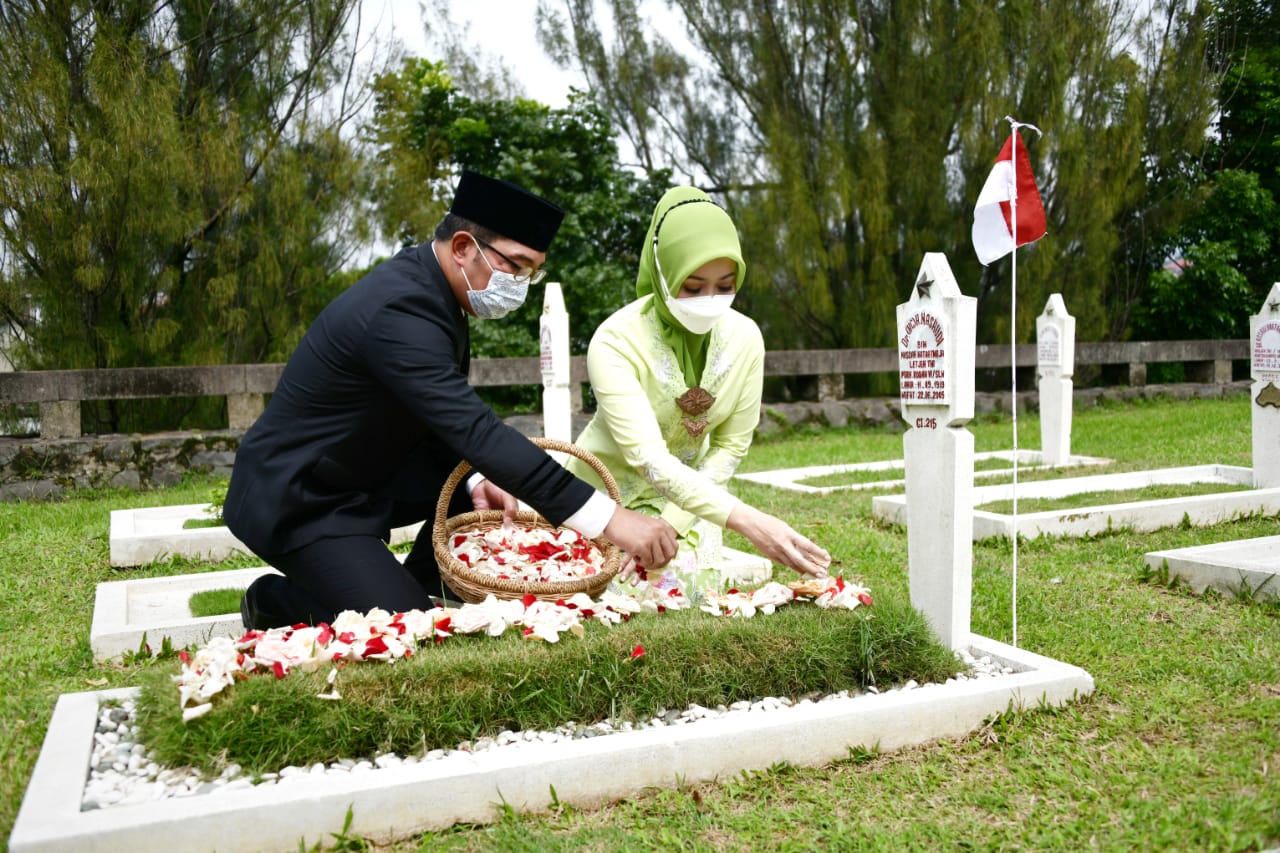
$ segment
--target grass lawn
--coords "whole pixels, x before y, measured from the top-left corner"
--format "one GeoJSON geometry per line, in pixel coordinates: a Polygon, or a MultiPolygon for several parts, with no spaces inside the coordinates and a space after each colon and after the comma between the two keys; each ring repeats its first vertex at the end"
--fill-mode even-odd
{"type": "MultiPolygon", "coordinates": [[[[1275,517],[1139,535],[1122,531],[1082,540],[1036,539],[1019,545],[1019,641],[1024,648],[1083,667],[1096,678],[1097,693],[1064,709],[1005,715],[968,738],[883,754],[860,753],[821,769],[781,766],[719,782],[653,791],[593,811],[558,806],[542,816],[508,815],[491,826],[460,826],[396,845],[393,850],[542,850],[1081,849],[1257,850],[1280,845],[1280,604],[1187,594],[1146,580],[1142,556],[1146,551],[1276,534],[1280,527],[1275,517]]],[[[213,565],[183,561],[124,571],[109,567],[107,534],[110,509],[204,502],[214,481],[196,480],[156,492],[103,491],[41,504],[0,504],[0,680],[0,770],[9,781],[0,805],[0,837],[8,837],[58,693],[138,684],[148,663],[93,664],[88,643],[95,585],[103,581],[257,565],[252,557],[213,565]]],[[[1141,401],[1080,411],[1075,414],[1072,453],[1116,459],[1109,471],[1214,463],[1248,466],[1251,454],[1249,400],[1239,397],[1183,402],[1141,401]]],[[[733,487],[745,499],[792,522],[834,552],[840,570],[868,584],[877,600],[907,600],[905,532],[871,520],[869,493],[807,495],[744,482],[733,487]]],[[[847,429],[797,432],[759,441],[743,467],[748,470],[892,459],[901,456],[902,436],[888,430],[847,429]]],[[[1008,643],[1011,637],[1010,542],[974,544],[973,631],[1008,643]]],[[[979,452],[1011,447],[1009,421],[983,418],[971,426],[979,452]]],[[[1038,448],[1038,420],[1019,418],[1019,446],[1038,448]]],[[[745,548],[745,542],[729,534],[728,545],[745,548]]],[[[361,849],[353,838],[342,849],[361,849]]]]}

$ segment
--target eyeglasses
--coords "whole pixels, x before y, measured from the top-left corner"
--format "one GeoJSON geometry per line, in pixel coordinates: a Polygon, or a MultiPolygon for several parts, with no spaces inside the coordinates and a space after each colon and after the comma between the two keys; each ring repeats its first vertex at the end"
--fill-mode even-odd
{"type": "Polygon", "coordinates": [[[479,245],[493,252],[505,261],[514,271],[513,276],[517,282],[525,282],[536,285],[545,279],[548,272],[544,269],[535,269],[528,265],[522,265],[505,254],[489,243],[471,234],[479,245]]]}

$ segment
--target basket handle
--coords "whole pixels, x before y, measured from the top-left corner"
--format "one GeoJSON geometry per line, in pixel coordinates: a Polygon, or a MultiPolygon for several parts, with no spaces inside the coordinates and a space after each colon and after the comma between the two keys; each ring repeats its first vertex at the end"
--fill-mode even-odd
{"type": "MultiPolygon", "coordinates": [[[[577,445],[555,439],[532,437],[530,441],[545,450],[560,452],[575,456],[588,464],[601,479],[610,497],[617,503],[621,503],[620,491],[613,476],[598,458],[589,451],[577,445]]],[[[437,505],[434,528],[443,531],[448,515],[448,508],[454,492],[459,484],[471,469],[470,463],[463,459],[455,468],[446,480],[437,505]]]]}

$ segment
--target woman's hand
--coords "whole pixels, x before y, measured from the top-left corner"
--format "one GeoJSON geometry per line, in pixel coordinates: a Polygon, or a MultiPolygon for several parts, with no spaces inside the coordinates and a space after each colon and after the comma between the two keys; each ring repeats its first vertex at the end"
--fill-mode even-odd
{"type": "Polygon", "coordinates": [[[826,577],[832,558],[827,551],[792,528],[785,522],[743,503],[734,509],[729,516],[726,527],[743,535],[766,557],[801,574],[821,578],[826,577]]]}

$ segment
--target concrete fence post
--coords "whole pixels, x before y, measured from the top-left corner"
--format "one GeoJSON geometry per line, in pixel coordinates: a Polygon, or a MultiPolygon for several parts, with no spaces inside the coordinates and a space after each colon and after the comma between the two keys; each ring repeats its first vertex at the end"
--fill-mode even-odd
{"type": "Polygon", "coordinates": [[[79,401],[45,401],[39,403],[40,432],[41,438],[60,438],[77,437],[81,436],[81,405],[79,401]]]}

